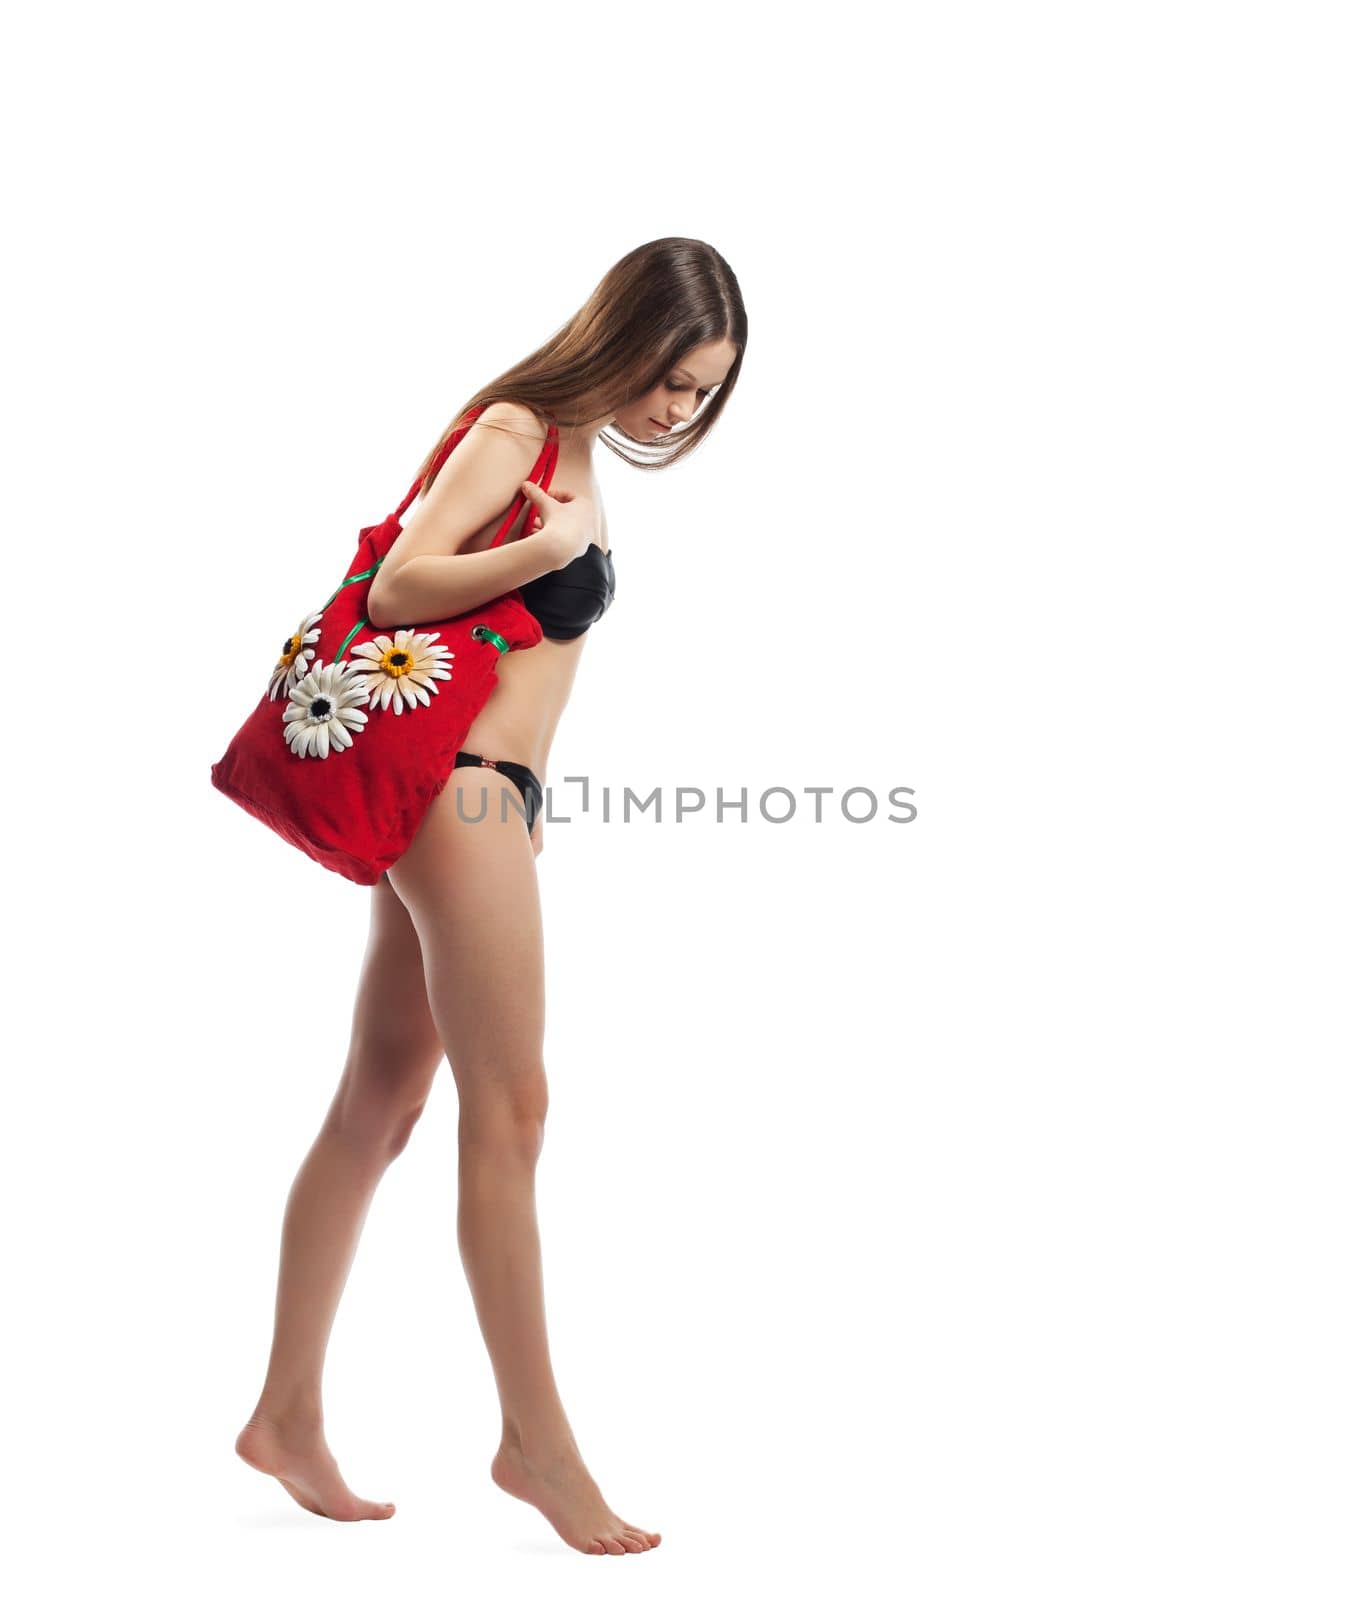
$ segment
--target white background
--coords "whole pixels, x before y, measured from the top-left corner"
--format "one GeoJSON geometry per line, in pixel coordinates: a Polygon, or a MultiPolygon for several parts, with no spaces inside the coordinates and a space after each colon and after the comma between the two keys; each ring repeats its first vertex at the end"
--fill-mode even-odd
{"type": "Polygon", "coordinates": [[[1361,460],[1363,329],[1361,57],[1346,5],[743,6],[64,6],[11,21],[5,55],[10,693],[7,1542],[25,1594],[373,1596],[791,1591],[968,1598],[1362,1594],[1361,460]],[[669,233],[713,242],[738,273],[752,324],[742,379],[718,431],[677,471],[644,475],[598,452],[620,588],[589,642],[548,773],[613,787],[870,787],[876,818],[550,824],[539,868],[547,937],[551,1114],[537,1185],[555,1366],[584,1456],[617,1512],[664,1535],[645,1557],[587,1561],[489,1481],[497,1402],[456,1252],[455,1093],[444,1069],[422,1124],[379,1190],[338,1320],[326,1379],[328,1438],[355,1489],[399,1505],[391,1522],[340,1526],[307,1514],[232,1453],[265,1371],[282,1204],[342,1068],[369,893],[315,866],[214,792],[208,770],[257,698],[283,632],[346,571],[359,529],[393,509],[460,400],[552,333],[626,250],[669,233]],[[886,820],[893,786],[915,789],[915,821],[886,820]]]}

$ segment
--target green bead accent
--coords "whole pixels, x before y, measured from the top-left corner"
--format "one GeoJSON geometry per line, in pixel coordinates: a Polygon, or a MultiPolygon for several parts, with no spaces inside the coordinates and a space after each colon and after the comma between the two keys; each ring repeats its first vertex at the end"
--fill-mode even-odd
{"type": "MultiPolygon", "coordinates": [[[[320,609],[324,613],[343,588],[349,585],[370,579],[379,571],[384,559],[382,556],[371,568],[347,578],[341,583],[320,609]]],[[[341,661],[348,647],[358,631],[369,623],[368,612],[350,631],[333,659],[335,664],[341,661]]]]}
{"type": "Polygon", "coordinates": [[[472,637],[495,644],[500,653],[506,653],[510,648],[509,644],[500,634],[484,625],[476,625],[471,631],[472,637]]]}
{"type": "Polygon", "coordinates": [[[341,661],[349,645],[356,635],[368,622],[368,615],[359,620],[353,627],[343,641],[334,660],[334,664],[341,661]]]}
{"type": "Polygon", "coordinates": [[[341,583],[320,609],[324,612],[344,587],[373,577],[380,569],[385,558],[381,557],[371,568],[347,578],[341,583]]]}

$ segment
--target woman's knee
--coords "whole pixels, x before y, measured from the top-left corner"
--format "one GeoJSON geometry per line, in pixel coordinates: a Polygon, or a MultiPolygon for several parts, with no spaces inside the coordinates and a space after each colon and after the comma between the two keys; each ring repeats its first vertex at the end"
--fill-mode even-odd
{"type": "Polygon", "coordinates": [[[362,1062],[353,1057],[343,1075],[328,1118],[333,1129],[350,1144],[391,1159],[403,1151],[426,1105],[440,1056],[433,1058],[425,1054],[400,1060],[390,1057],[384,1063],[362,1062]]]}
{"type": "Polygon", "coordinates": [[[544,1070],[540,1066],[520,1073],[481,1080],[476,1086],[464,1081],[460,1086],[459,1141],[462,1149],[472,1148],[510,1154],[533,1160],[540,1154],[549,1104],[548,1083],[544,1070]]]}

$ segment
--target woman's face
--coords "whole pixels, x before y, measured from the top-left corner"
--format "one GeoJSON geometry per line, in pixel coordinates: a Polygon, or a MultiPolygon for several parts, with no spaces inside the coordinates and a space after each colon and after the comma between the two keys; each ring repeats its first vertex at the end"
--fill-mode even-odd
{"type": "Polygon", "coordinates": [[[659,385],[619,410],[612,419],[616,426],[632,438],[639,440],[658,438],[689,419],[703,402],[724,380],[736,356],[735,346],[727,339],[693,347],[667,372],[659,385]]]}

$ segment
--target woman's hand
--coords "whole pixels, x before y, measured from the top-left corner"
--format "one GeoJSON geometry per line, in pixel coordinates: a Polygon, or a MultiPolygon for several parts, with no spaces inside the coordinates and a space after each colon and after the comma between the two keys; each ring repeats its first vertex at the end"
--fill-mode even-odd
{"type": "Polygon", "coordinates": [[[533,507],[529,520],[527,537],[534,538],[545,552],[550,564],[547,570],[558,570],[584,553],[596,535],[596,512],[591,499],[562,490],[547,491],[529,481],[524,481],[520,487],[533,507]]]}

